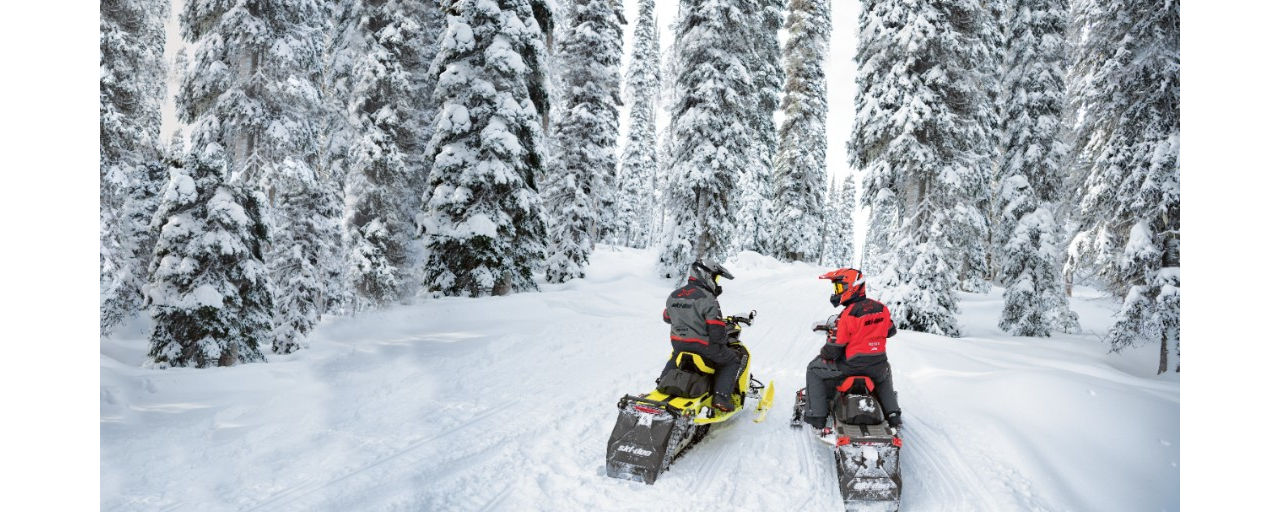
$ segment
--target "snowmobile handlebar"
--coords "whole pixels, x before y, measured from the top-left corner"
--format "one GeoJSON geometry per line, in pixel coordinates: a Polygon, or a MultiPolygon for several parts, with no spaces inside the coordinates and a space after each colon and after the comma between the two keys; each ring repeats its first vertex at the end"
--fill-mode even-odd
{"type": "Polygon", "coordinates": [[[831,315],[826,321],[820,322],[816,322],[813,324],[812,331],[819,332],[830,333],[836,329],[836,323],[839,315],[831,315]]]}
{"type": "Polygon", "coordinates": [[[756,316],[756,310],[752,310],[748,315],[730,315],[725,318],[725,324],[739,324],[752,325],[753,321],[756,316]]]}

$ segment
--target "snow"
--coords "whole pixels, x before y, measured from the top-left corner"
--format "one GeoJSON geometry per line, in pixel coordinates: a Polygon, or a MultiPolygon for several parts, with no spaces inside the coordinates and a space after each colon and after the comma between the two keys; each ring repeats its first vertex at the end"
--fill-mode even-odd
{"type": "MultiPolygon", "coordinates": [[[[670,510],[672,496],[698,496],[697,502],[716,510],[837,510],[840,502],[830,448],[788,428],[792,392],[803,385],[805,366],[823,343],[810,324],[831,314],[828,285],[816,277],[827,269],[745,253],[724,263],[738,278],[722,282],[724,312],[758,311],[757,323],[743,332],[755,375],[777,383],[777,409],[761,424],[735,420],[714,431],[651,486],[604,477],[604,452],[620,395],[648,390],[670,350],[659,311],[673,283],[653,276],[657,252],[599,246],[583,279],[542,287],[542,292],[473,299],[440,298],[327,321],[315,329],[311,349],[288,355],[268,355],[269,363],[205,369],[146,369],[146,321],[123,325],[100,345],[101,507],[105,510],[670,510]]],[[[985,294],[959,293],[961,339],[902,331],[887,348],[905,415],[903,466],[904,510],[1177,510],[1179,506],[1179,375],[1155,376],[1155,345],[1110,354],[1099,338],[1113,320],[1115,301],[1079,286],[1072,302],[1085,334],[1039,339],[1008,337],[996,327],[1002,305],[999,287],[985,294]]]]}

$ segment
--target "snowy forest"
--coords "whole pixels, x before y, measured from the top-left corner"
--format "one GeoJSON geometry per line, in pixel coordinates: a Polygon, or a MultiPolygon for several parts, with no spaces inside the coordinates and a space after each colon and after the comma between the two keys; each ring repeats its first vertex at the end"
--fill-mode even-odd
{"type": "Polygon", "coordinates": [[[785,261],[858,268],[868,273],[870,293],[888,306],[899,329],[962,337],[958,294],[1003,289],[998,328],[1025,341],[1081,330],[1068,298],[1081,285],[1105,291],[1119,306],[1098,350],[1117,352],[1158,344],[1152,372],[1179,371],[1180,2],[1069,0],[862,0],[855,31],[833,31],[830,0],[641,0],[631,20],[622,0],[100,0],[100,327],[103,338],[134,318],[148,319],[151,368],[229,366],[305,349],[322,321],[435,298],[506,296],[579,280],[603,248],[629,247],[655,250],[658,264],[647,273],[675,284],[696,259],[723,261],[747,251],[785,261]],[[854,117],[833,120],[849,134],[847,147],[828,147],[828,93],[853,98],[854,117]],[[857,40],[854,75],[828,76],[826,63],[833,38],[857,40]],[[166,24],[175,17],[182,45],[175,59],[165,58],[166,24]],[[162,108],[171,99],[180,126],[162,134],[162,108]],[[829,168],[828,154],[836,152],[848,167],[829,168]],[[673,24],[660,26],[657,10],[670,10],[673,24]]]}

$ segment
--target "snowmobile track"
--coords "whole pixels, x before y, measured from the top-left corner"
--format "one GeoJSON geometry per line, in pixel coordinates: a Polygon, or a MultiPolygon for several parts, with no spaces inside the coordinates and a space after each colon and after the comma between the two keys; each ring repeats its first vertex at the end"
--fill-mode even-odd
{"type": "MultiPolygon", "coordinates": [[[[264,510],[279,510],[283,506],[288,506],[296,509],[299,501],[309,498],[322,498],[310,492],[329,487],[355,477],[365,475],[368,471],[427,447],[444,438],[485,420],[517,403],[519,400],[513,400],[486,410],[455,426],[431,436],[421,439],[398,451],[382,457],[362,467],[318,484],[313,480],[280,492],[264,501],[242,510],[246,512],[264,510]],[[303,492],[303,496],[293,497],[303,492]]],[[[411,462],[422,462],[418,460],[411,462]]]]}

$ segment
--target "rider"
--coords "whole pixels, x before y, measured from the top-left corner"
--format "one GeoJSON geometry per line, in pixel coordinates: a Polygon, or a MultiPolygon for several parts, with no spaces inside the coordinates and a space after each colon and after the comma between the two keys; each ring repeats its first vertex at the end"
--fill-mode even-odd
{"type": "Polygon", "coordinates": [[[723,290],[717,281],[722,277],[733,280],[733,275],[719,264],[699,260],[692,264],[687,284],[670,293],[663,314],[664,321],[672,325],[669,333],[674,356],[667,362],[664,374],[675,367],[674,355],[680,352],[689,352],[698,354],[710,365],[716,369],[712,406],[724,412],[732,411],[734,406],[731,394],[735,383],[739,378],[745,358],[741,351],[729,346],[725,323],[717,299],[723,290]]]}
{"type": "Polygon", "coordinates": [[[901,426],[901,414],[892,382],[891,369],[885,351],[886,339],[895,335],[897,331],[884,304],[866,297],[865,276],[860,270],[842,268],[826,273],[818,278],[831,280],[835,293],[829,298],[834,307],[846,306],[838,316],[834,343],[829,337],[819,356],[808,365],[806,379],[807,408],[804,421],[818,429],[824,429],[828,412],[828,398],[838,380],[851,375],[865,375],[872,379],[875,393],[887,414],[887,422],[894,427],[901,426]]]}

